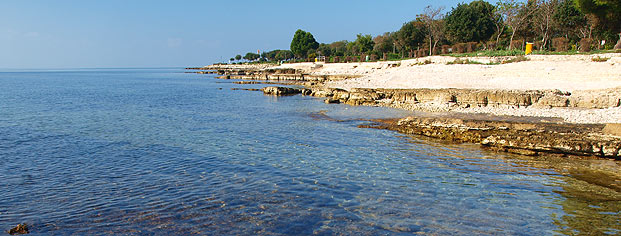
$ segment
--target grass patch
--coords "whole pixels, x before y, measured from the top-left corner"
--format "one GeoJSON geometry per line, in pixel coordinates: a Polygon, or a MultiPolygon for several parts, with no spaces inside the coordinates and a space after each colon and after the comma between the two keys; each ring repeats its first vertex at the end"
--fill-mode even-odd
{"type": "Polygon", "coordinates": [[[488,57],[509,56],[514,56],[523,55],[525,51],[519,50],[492,50],[494,51],[486,50],[482,50],[484,51],[479,51],[475,52],[467,53],[449,54],[448,56],[457,57],[475,57],[479,56],[488,57]]]}
{"type": "Polygon", "coordinates": [[[501,64],[515,63],[525,61],[529,61],[529,57],[528,59],[527,57],[523,55],[520,55],[513,58],[506,60],[502,61],[501,64]]]}
{"type": "Polygon", "coordinates": [[[422,62],[419,62],[415,65],[427,65],[432,63],[433,62],[429,59],[426,59],[426,60],[422,62]]]}
{"type": "Polygon", "coordinates": [[[587,55],[598,54],[611,53],[615,53],[615,50],[594,50],[587,52],[582,52],[575,50],[571,50],[567,51],[560,52],[546,51],[533,51],[532,55],[587,55]]]}
{"type": "Polygon", "coordinates": [[[607,57],[603,57],[597,56],[598,57],[593,57],[591,60],[594,62],[605,62],[609,60],[611,58],[607,57]]]}
{"type": "Polygon", "coordinates": [[[458,58],[451,62],[447,62],[446,65],[461,64],[477,64],[481,65],[486,64],[481,62],[476,61],[472,61],[468,59],[463,60],[459,58],[458,58]]]}

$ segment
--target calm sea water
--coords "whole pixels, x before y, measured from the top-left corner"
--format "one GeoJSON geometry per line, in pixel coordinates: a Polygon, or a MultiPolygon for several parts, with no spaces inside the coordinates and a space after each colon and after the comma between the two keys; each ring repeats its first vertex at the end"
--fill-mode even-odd
{"type": "Polygon", "coordinates": [[[226,235],[409,235],[413,233],[448,235],[544,235],[567,234],[621,234],[619,181],[562,162],[542,161],[485,151],[474,145],[444,143],[437,140],[405,136],[391,131],[356,128],[365,123],[357,118],[403,117],[403,112],[384,108],[357,107],[324,104],[321,99],[301,96],[281,97],[264,96],[261,92],[231,90],[231,88],[259,88],[263,85],[237,85],[205,75],[186,74],[180,69],[92,69],[94,70],[18,71],[0,73],[0,230],[5,231],[20,223],[28,223],[32,235],[169,235],[173,234],[226,235]],[[321,112],[340,120],[321,119],[321,112]]]}

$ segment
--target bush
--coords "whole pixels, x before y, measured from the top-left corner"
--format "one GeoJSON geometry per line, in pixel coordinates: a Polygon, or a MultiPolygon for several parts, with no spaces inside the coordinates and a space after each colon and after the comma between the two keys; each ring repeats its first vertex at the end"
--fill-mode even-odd
{"type": "Polygon", "coordinates": [[[507,60],[501,62],[501,64],[515,63],[518,62],[526,61],[530,60],[525,56],[523,55],[519,55],[514,58],[507,60]]]}
{"type": "Polygon", "coordinates": [[[477,46],[476,48],[477,43],[475,42],[468,42],[468,44],[467,42],[465,46],[466,48],[466,52],[469,52],[467,53],[473,52],[477,50],[477,46]]]}
{"type": "Polygon", "coordinates": [[[593,57],[591,60],[594,62],[605,62],[609,60],[610,58],[603,57],[597,56],[598,57],[593,57]]]}
{"type": "Polygon", "coordinates": [[[593,43],[593,40],[589,38],[584,38],[580,40],[580,51],[585,52],[589,52],[591,51],[591,47],[593,43]]]}
{"type": "Polygon", "coordinates": [[[533,51],[538,50],[546,50],[543,47],[543,43],[540,41],[536,41],[538,42],[534,42],[533,45],[533,51]]]}
{"type": "Polygon", "coordinates": [[[465,53],[466,50],[465,45],[464,43],[458,43],[456,44],[455,44],[453,48],[454,48],[454,53],[465,53]]]}
{"type": "Polygon", "coordinates": [[[441,53],[444,54],[449,54],[451,50],[449,49],[452,48],[448,45],[442,45],[441,48],[441,53]]]}
{"type": "Polygon", "coordinates": [[[523,40],[514,40],[511,44],[511,48],[514,49],[516,49],[523,50],[524,42],[523,40]]]}
{"type": "Polygon", "coordinates": [[[569,51],[568,50],[568,44],[569,40],[567,38],[561,37],[556,38],[552,39],[552,43],[554,48],[554,51],[559,52],[569,51]]]}
{"type": "Polygon", "coordinates": [[[498,46],[495,41],[490,41],[486,43],[486,45],[487,49],[491,51],[492,50],[496,50],[497,46],[498,46]]]}
{"type": "Polygon", "coordinates": [[[449,62],[445,63],[448,65],[459,64],[483,64],[483,63],[476,61],[472,61],[468,59],[463,60],[459,58],[455,59],[453,62],[449,62]]]}

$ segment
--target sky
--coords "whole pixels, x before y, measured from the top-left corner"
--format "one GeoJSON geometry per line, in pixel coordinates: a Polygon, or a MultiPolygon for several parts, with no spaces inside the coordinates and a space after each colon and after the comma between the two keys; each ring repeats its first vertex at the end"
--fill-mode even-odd
{"type": "Polygon", "coordinates": [[[224,62],[238,54],[279,49],[288,49],[295,30],[301,29],[312,33],[319,43],[328,43],[341,40],[354,40],[358,33],[376,35],[399,29],[403,23],[413,20],[428,5],[443,7],[448,11],[459,3],[472,1],[450,0],[425,1],[421,0],[369,1],[365,0],[331,1],[318,0],[310,1],[277,0],[199,1],[117,0],[95,1],[73,0],[38,1],[34,0],[2,0],[0,7],[0,68],[16,69],[57,68],[114,68],[202,66],[218,62],[224,62]]]}

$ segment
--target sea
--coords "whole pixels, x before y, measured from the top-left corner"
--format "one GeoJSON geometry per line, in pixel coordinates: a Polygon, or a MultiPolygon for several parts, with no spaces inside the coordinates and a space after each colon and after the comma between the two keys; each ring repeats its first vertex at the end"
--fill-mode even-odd
{"type": "Polygon", "coordinates": [[[300,95],[279,97],[268,96],[259,91],[238,90],[263,88],[264,84],[234,84],[234,80],[220,80],[211,75],[189,73],[181,68],[122,69],[3,70],[0,74],[0,230],[5,232],[19,224],[26,223],[32,235],[422,235],[621,235],[621,181],[591,167],[611,164],[609,160],[586,160],[550,157],[538,158],[489,151],[476,144],[460,144],[384,130],[358,127],[379,118],[395,118],[420,114],[387,108],[325,104],[321,98],[300,95]]]}

